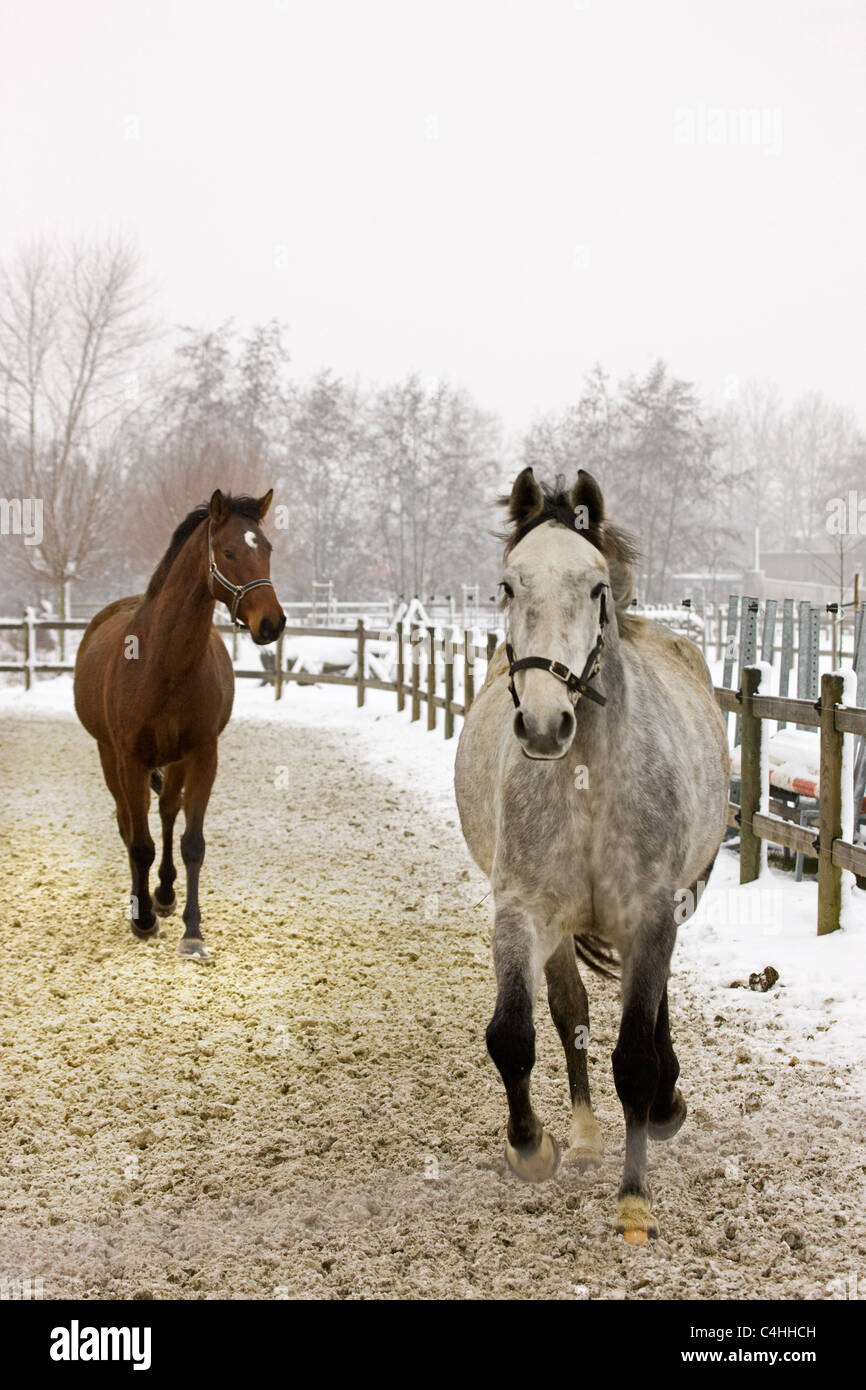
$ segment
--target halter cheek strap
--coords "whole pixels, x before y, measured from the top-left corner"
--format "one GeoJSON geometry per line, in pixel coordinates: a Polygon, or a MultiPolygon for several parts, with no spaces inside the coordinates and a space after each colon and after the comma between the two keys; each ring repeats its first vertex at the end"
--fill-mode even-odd
{"type": "Polygon", "coordinates": [[[238,625],[237,614],[240,602],[248,592],[257,587],[267,585],[274,588],[272,581],[264,578],[255,580],[243,586],[237,586],[220,572],[215,561],[212,537],[212,523],[209,518],[208,525],[208,587],[210,594],[214,596],[214,581],[216,580],[233,595],[231,607],[231,622],[238,625]]]}
{"type": "Polygon", "coordinates": [[[528,657],[516,660],[510,640],[506,642],[506,652],[509,663],[509,689],[515,708],[519,708],[520,702],[514,683],[515,672],[528,669],[540,669],[548,672],[564,683],[574,702],[581,694],[603,707],[607,698],[589,684],[597,673],[604,644],[604,630],[606,622],[605,594],[603,589],[600,598],[600,620],[598,636],[579,677],[561,662],[539,657],[528,657]]]}

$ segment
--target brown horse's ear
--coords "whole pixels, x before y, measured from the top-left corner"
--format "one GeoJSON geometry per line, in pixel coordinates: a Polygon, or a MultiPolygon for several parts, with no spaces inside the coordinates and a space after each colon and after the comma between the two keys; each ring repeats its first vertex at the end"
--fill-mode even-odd
{"type": "Polygon", "coordinates": [[[509,517],[516,527],[523,525],[542,510],[544,502],[544,496],[541,488],[534,476],[533,467],[525,467],[516,478],[508,502],[508,511],[509,517]]]}
{"type": "Polygon", "coordinates": [[[209,505],[209,516],[212,523],[216,526],[220,525],[228,518],[229,512],[228,506],[224,495],[220,489],[216,489],[212,494],[209,505]]]}
{"type": "Polygon", "coordinates": [[[263,520],[269,509],[273,498],[274,492],[272,487],[257,503],[259,514],[259,521],[263,520]]]}
{"type": "Polygon", "coordinates": [[[599,528],[605,517],[604,501],[600,486],[590,472],[580,469],[575,483],[569,493],[569,502],[575,511],[575,524],[580,531],[599,528]]]}

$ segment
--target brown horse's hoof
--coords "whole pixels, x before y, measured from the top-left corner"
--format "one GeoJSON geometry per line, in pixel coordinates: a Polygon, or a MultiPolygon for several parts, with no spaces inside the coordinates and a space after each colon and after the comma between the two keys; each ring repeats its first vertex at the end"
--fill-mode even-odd
{"type": "Polygon", "coordinates": [[[209,953],[202,939],[200,938],[184,938],[179,942],[178,953],[181,957],[194,959],[199,958],[209,958],[209,953]]]}
{"type": "Polygon", "coordinates": [[[135,938],[141,940],[151,940],[158,936],[159,932],[159,926],[157,921],[155,920],[151,927],[145,928],[140,927],[137,922],[131,920],[130,924],[132,933],[135,938]]]}
{"type": "Polygon", "coordinates": [[[687,1115],[687,1105],[678,1087],[675,1091],[673,1108],[668,1116],[655,1119],[651,1110],[648,1125],[648,1133],[650,1138],[657,1142],[665,1141],[673,1137],[683,1125],[687,1115]]]}
{"type": "Polygon", "coordinates": [[[155,911],[159,917],[168,917],[174,912],[177,905],[177,900],[176,895],[173,895],[171,902],[167,904],[163,904],[159,898],[158,893],[154,893],[153,899],[152,899],[155,911]]]}
{"type": "Polygon", "coordinates": [[[506,1156],[509,1167],[520,1178],[524,1181],[536,1183],[548,1180],[554,1175],[560,1165],[561,1149],[556,1140],[545,1130],[538,1148],[531,1154],[523,1154],[506,1141],[506,1156]]]}

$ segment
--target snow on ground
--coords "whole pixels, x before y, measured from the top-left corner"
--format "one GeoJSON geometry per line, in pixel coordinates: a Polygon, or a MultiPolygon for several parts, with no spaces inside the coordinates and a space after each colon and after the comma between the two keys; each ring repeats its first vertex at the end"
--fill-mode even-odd
{"type": "MultiPolygon", "coordinates": [[[[709,884],[700,896],[694,916],[680,926],[672,973],[693,985],[708,1020],[721,1013],[730,1021],[740,1019],[755,1046],[762,1046],[769,1064],[780,1053],[806,1063],[829,1063],[848,1073],[852,1089],[866,1097],[866,892],[845,885],[847,928],[824,938],[817,937],[817,882],[794,882],[792,874],[769,866],[759,882],[740,886],[738,853],[722,846],[709,884]],[[771,964],[779,973],[779,981],[768,994],[730,986],[771,964]]],[[[408,707],[398,714],[395,694],[367,690],[365,707],[357,708],[354,689],[338,686],[289,684],[278,702],[271,689],[248,680],[237,681],[233,721],[315,728],[349,740],[354,756],[396,787],[420,794],[438,818],[454,823],[453,767],[458,738],[445,742],[440,723],[436,733],[427,732],[425,708],[420,721],[411,722],[408,707]]],[[[67,675],[39,681],[29,694],[10,684],[0,685],[0,711],[38,715],[72,711],[72,678],[67,675]]]]}

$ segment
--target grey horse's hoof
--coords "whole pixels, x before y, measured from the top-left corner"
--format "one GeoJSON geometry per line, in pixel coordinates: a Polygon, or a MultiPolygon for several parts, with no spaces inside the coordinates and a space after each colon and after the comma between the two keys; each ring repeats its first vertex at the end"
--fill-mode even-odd
{"type": "Polygon", "coordinates": [[[167,904],[163,904],[159,898],[158,893],[155,893],[152,899],[155,911],[159,917],[168,917],[175,911],[177,904],[177,900],[176,895],[173,895],[171,902],[167,904]]]}
{"type": "Polygon", "coordinates": [[[208,958],[209,953],[202,939],[200,938],[184,938],[179,942],[178,953],[181,957],[194,959],[199,958],[208,958]]]}
{"type": "Polygon", "coordinates": [[[648,1133],[650,1138],[657,1142],[665,1141],[673,1137],[683,1125],[687,1115],[687,1105],[678,1087],[675,1091],[673,1108],[670,1115],[654,1121],[651,1111],[648,1126],[648,1133]]]}

